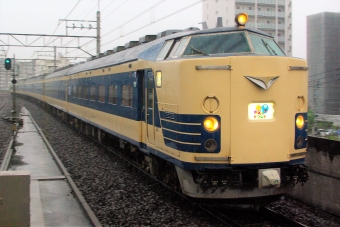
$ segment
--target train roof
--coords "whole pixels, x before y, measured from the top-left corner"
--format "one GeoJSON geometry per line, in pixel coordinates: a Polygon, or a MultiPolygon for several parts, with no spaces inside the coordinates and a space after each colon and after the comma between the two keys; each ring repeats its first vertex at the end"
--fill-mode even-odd
{"type": "Polygon", "coordinates": [[[155,61],[158,54],[167,40],[179,38],[191,35],[210,34],[214,33],[227,32],[247,31],[270,37],[273,37],[265,33],[258,30],[246,28],[241,28],[234,26],[236,27],[219,27],[217,28],[200,30],[196,28],[189,28],[179,32],[157,39],[153,41],[130,48],[102,57],[81,64],[77,64],[71,67],[57,71],[47,76],[46,79],[51,78],[74,74],[85,71],[92,70],[105,67],[109,67],[121,64],[135,61],[139,59],[153,61],[155,61]]]}

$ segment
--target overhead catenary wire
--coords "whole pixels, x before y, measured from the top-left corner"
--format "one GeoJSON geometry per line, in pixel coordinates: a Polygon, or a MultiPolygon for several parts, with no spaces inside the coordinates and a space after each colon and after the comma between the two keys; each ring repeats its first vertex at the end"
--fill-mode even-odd
{"type": "Polygon", "coordinates": [[[116,0],[112,0],[109,4],[105,6],[103,10],[101,10],[102,14],[107,8],[108,10],[109,6],[116,0]]]}
{"type": "Polygon", "coordinates": [[[127,0],[125,1],[111,12],[108,14],[109,15],[105,17],[101,20],[103,21],[104,20],[114,12],[117,10],[126,3],[129,1],[127,0]]]}
{"type": "MultiPolygon", "coordinates": [[[[116,11],[117,10],[129,0],[127,0],[124,2],[116,8],[111,12],[110,11],[109,15],[116,11]]],[[[86,43],[81,45],[80,47],[86,46],[87,45],[95,41],[93,40],[91,40],[87,42],[86,43]]],[[[94,6],[91,10],[85,17],[85,19],[87,15],[91,12],[93,12],[91,11],[95,8],[94,6]]],[[[71,51],[70,52],[70,53],[76,51],[76,49],[71,51]]],[[[114,1],[114,0],[108,5],[108,6],[112,4],[114,1]]],[[[68,43],[67,44],[71,43],[74,39],[73,39],[68,43]]],[[[102,18],[101,21],[102,21],[107,18],[106,16],[103,20],[102,18]]],[[[82,55],[83,53],[82,54],[77,56],[78,57],[82,55]]],[[[84,32],[83,34],[85,34],[84,32]]]]}
{"type": "MultiPolygon", "coordinates": [[[[109,15],[118,9],[128,1],[129,0],[127,0],[124,2],[119,6],[112,11],[109,15]]],[[[106,10],[115,0],[112,0],[105,8],[104,6],[104,10],[102,12],[106,10]]],[[[86,14],[84,18],[85,18],[95,9],[96,5],[87,13],[89,14],[86,14]]],[[[75,40],[75,38],[73,39],[66,44],[65,43],[64,47],[66,46],[75,40]]],[[[83,33],[81,34],[84,34],[88,32],[90,30],[88,30],[83,33]]],[[[81,31],[79,30],[76,34],[77,34],[81,31]]],[[[98,19],[96,18],[92,19],[94,20],[98,19]]],[[[106,18],[102,19],[100,20],[102,21],[106,18]]],[[[74,50],[70,52],[76,51],[74,50]]],[[[82,44],[85,45],[87,44],[82,44]]]]}
{"type": "Polygon", "coordinates": [[[330,70],[315,74],[309,76],[309,78],[313,77],[327,73],[335,71],[340,70],[340,68],[338,68],[330,70]]]}
{"type": "Polygon", "coordinates": [[[148,24],[134,30],[118,38],[103,44],[104,45],[108,44],[109,43],[113,42],[119,39],[124,36],[129,35],[144,28],[149,26],[153,24],[163,20],[174,15],[190,8],[200,3],[205,0],[200,0],[196,2],[179,10],[178,10],[163,17],[154,21],[154,22],[148,24]]]}
{"type": "MultiPolygon", "coordinates": [[[[78,5],[81,1],[82,0],[79,0],[72,9],[67,15],[65,18],[66,19],[68,18],[78,5]]],[[[61,22],[59,21],[57,26],[52,34],[53,35],[54,35],[58,28],[63,22],[62,20],[61,22]]],[[[41,49],[42,50],[50,44],[46,45],[44,45],[46,46],[41,49]]],[[[48,43],[51,39],[51,38],[47,41],[48,43]]]]}
{"type": "MultiPolygon", "coordinates": [[[[153,22],[138,28],[117,38],[103,44],[101,45],[103,46],[115,41],[116,41],[127,35],[133,34],[134,33],[142,29],[154,24],[170,17],[176,14],[186,10],[206,0],[200,0],[192,4],[182,8],[176,11],[165,16],[154,21],[153,22]]],[[[86,45],[90,43],[90,41],[82,45],[82,46],[86,45]]],[[[92,49],[87,51],[89,52],[95,50],[95,48],[92,49]]],[[[84,54],[81,54],[76,57],[78,57],[84,54]]],[[[152,8],[153,7],[149,8],[152,9],[152,8]]]]}

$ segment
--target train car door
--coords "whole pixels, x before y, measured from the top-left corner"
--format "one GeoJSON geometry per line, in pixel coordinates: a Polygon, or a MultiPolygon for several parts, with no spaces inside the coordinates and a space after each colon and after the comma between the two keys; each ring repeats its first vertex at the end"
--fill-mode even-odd
{"type": "Polygon", "coordinates": [[[155,115],[154,108],[154,100],[155,96],[154,85],[154,76],[152,71],[146,71],[145,84],[144,88],[145,92],[144,91],[145,97],[144,96],[145,102],[145,120],[147,125],[146,130],[147,137],[147,141],[152,144],[155,144],[155,136],[154,115],[155,115]]]}

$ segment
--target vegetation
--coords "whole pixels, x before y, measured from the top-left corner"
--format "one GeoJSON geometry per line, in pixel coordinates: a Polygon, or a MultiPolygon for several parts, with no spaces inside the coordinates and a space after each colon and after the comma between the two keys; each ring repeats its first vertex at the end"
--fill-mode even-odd
{"type": "Polygon", "coordinates": [[[308,133],[310,134],[312,133],[315,122],[315,115],[313,111],[309,109],[308,112],[307,119],[308,117],[308,133]]]}

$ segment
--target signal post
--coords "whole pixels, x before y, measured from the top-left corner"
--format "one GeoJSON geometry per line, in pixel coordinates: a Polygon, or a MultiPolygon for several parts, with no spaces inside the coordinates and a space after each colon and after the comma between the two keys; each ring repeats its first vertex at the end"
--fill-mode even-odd
{"type": "MultiPolygon", "coordinates": [[[[18,119],[16,115],[16,100],[15,85],[17,81],[16,82],[15,75],[15,54],[13,57],[13,72],[12,76],[13,76],[12,82],[13,86],[13,108],[11,112],[12,113],[11,120],[13,123],[13,131],[17,130],[16,129],[16,124],[18,121],[18,119]]],[[[7,70],[11,70],[12,68],[12,59],[10,58],[6,58],[4,63],[5,65],[5,69],[7,70]]]]}

